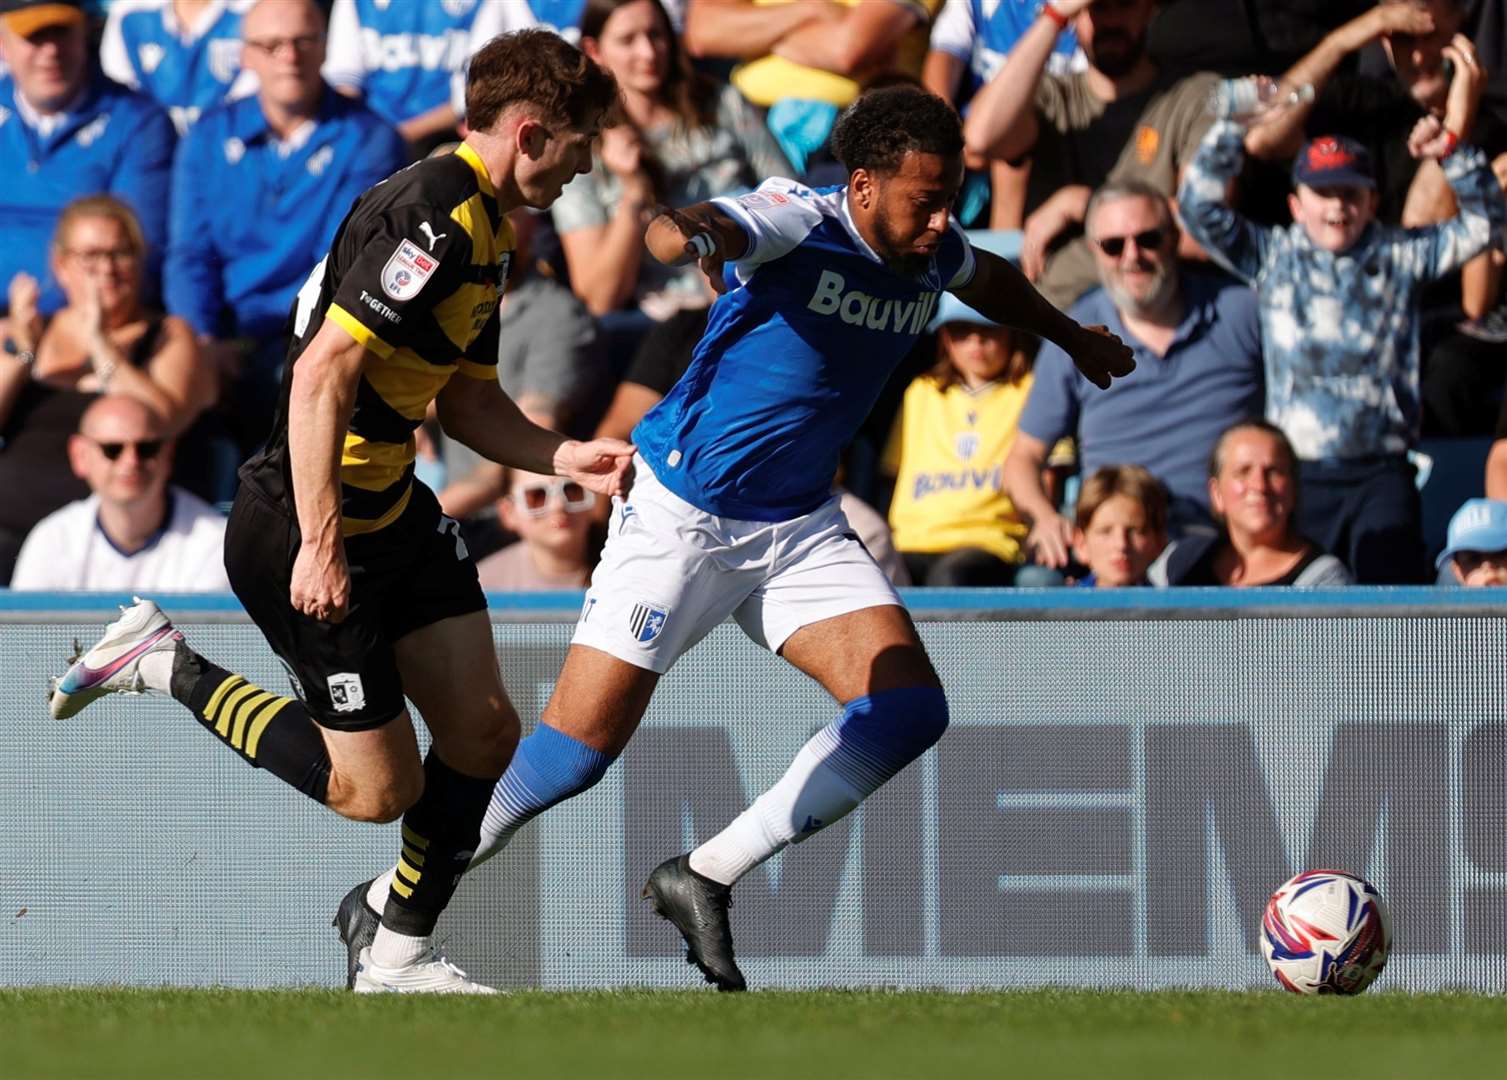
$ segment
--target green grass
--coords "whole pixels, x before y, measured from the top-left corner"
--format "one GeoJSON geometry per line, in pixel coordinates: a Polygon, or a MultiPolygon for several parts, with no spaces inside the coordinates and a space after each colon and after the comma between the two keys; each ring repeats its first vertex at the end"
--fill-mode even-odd
{"type": "Polygon", "coordinates": [[[361,998],[329,991],[271,992],[86,989],[0,990],[0,1075],[7,1079],[189,1077],[217,1080],[361,1077],[382,1080],[478,1077],[526,1078],[743,1077],[777,1080],[897,1077],[960,1077],[1223,1078],[1330,1075],[1364,1080],[1383,1077],[1507,1079],[1507,998],[1457,994],[1373,994],[1351,999],[1297,997],[1277,992],[1039,992],[961,994],[861,992],[714,994],[706,992],[522,993],[491,999],[361,998]]]}

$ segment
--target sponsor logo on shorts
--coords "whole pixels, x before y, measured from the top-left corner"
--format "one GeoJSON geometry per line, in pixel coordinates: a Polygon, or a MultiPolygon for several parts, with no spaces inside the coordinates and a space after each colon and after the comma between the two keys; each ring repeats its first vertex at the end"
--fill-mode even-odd
{"type": "Polygon", "coordinates": [[[364,708],[366,704],[363,685],[359,675],[355,673],[339,673],[328,676],[328,688],[333,709],[337,712],[353,712],[364,708]]]}
{"type": "Polygon", "coordinates": [[[630,612],[630,629],[636,641],[646,644],[655,640],[661,633],[667,621],[669,613],[668,609],[645,602],[636,602],[630,612]]]}
{"type": "Polygon", "coordinates": [[[417,296],[438,265],[438,260],[424,252],[420,246],[405,239],[399,245],[384,267],[380,278],[382,290],[393,300],[408,301],[417,296]]]}

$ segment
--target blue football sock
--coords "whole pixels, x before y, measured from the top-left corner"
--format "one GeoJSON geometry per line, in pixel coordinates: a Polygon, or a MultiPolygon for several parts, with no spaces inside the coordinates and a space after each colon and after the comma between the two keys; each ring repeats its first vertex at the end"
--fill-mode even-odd
{"type": "Polygon", "coordinates": [[[790,843],[798,843],[841,818],[939,739],[949,722],[944,692],[932,686],[884,691],[850,701],[839,719],[816,733],[800,751],[781,779],[720,833],[690,853],[692,870],[729,885],[790,843]]]}
{"type": "Polygon", "coordinates": [[[546,809],[591,788],[601,779],[615,758],[594,749],[559,730],[540,723],[530,735],[522,740],[506,773],[495,787],[482,824],[480,843],[471,862],[472,869],[502,850],[520,828],[546,809]]]}

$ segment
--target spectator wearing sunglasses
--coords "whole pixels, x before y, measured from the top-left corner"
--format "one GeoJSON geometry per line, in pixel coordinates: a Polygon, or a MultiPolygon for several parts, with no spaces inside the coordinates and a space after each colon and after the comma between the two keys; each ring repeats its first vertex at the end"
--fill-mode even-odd
{"type": "Polygon", "coordinates": [[[173,445],[161,418],[137,398],[118,394],[98,398],[86,410],[67,450],[71,468],[92,492],[87,498],[68,504],[41,520],[28,535],[19,555],[12,583],[14,589],[47,590],[196,592],[229,590],[222,555],[225,520],[200,498],[168,483],[173,445]]]}
{"type": "Polygon", "coordinates": [[[574,480],[512,470],[506,494],[496,504],[499,520],[505,529],[518,535],[518,541],[478,562],[477,571],[482,588],[492,591],[580,590],[588,584],[593,563],[588,548],[595,494],[574,480]]]}
{"type": "Polygon", "coordinates": [[[1081,474],[1088,477],[1105,465],[1132,463],[1145,467],[1166,486],[1170,494],[1168,533],[1175,539],[1189,530],[1212,531],[1205,464],[1217,436],[1232,423],[1262,409],[1263,388],[1257,302],[1250,290],[1221,277],[1181,268],[1176,258],[1179,236],[1166,200],[1156,188],[1139,181],[1117,181],[1100,188],[1089,201],[1085,221],[1102,287],[1085,295],[1070,312],[1082,325],[1103,324],[1134,349],[1136,369],[1102,392],[1080,374],[1060,347],[1044,345],[1036,362],[1035,379],[1005,465],[1005,484],[1013,504],[1032,523],[1025,546],[1037,564],[1060,569],[1068,565],[1074,526],[1049,499],[1042,477],[1049,449],[1061,438],[1077,436],[1081,474]]]}

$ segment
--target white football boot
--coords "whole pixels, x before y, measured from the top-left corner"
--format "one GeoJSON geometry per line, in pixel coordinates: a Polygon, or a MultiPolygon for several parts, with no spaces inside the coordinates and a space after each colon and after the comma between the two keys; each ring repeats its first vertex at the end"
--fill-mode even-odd
{"type": "Polygon", "coordinates": [[[464,972],[435,949],[427,959],[402,967],[386,967],[376,964],[371,957],[371,949],[361,948],[355,971],[352,988],[357,993],[499,994],[503,992],[468,979],[464,972]]]}
{"type": "Polygon", "coordinates": [[[51,715],[57,719],[69,719],[96,699],[111,693],[141,693],[149,689],[167,692],[168,686],[149,685],[142,676],[141,661],[149,655],[175,649],[182,636],[154,602],[137,597],[131,608],[123,608],[121,617],[108,625],[100,639],[93,647],[74,656],[67,672],[54,682],[49,705],[51,715]]]}

